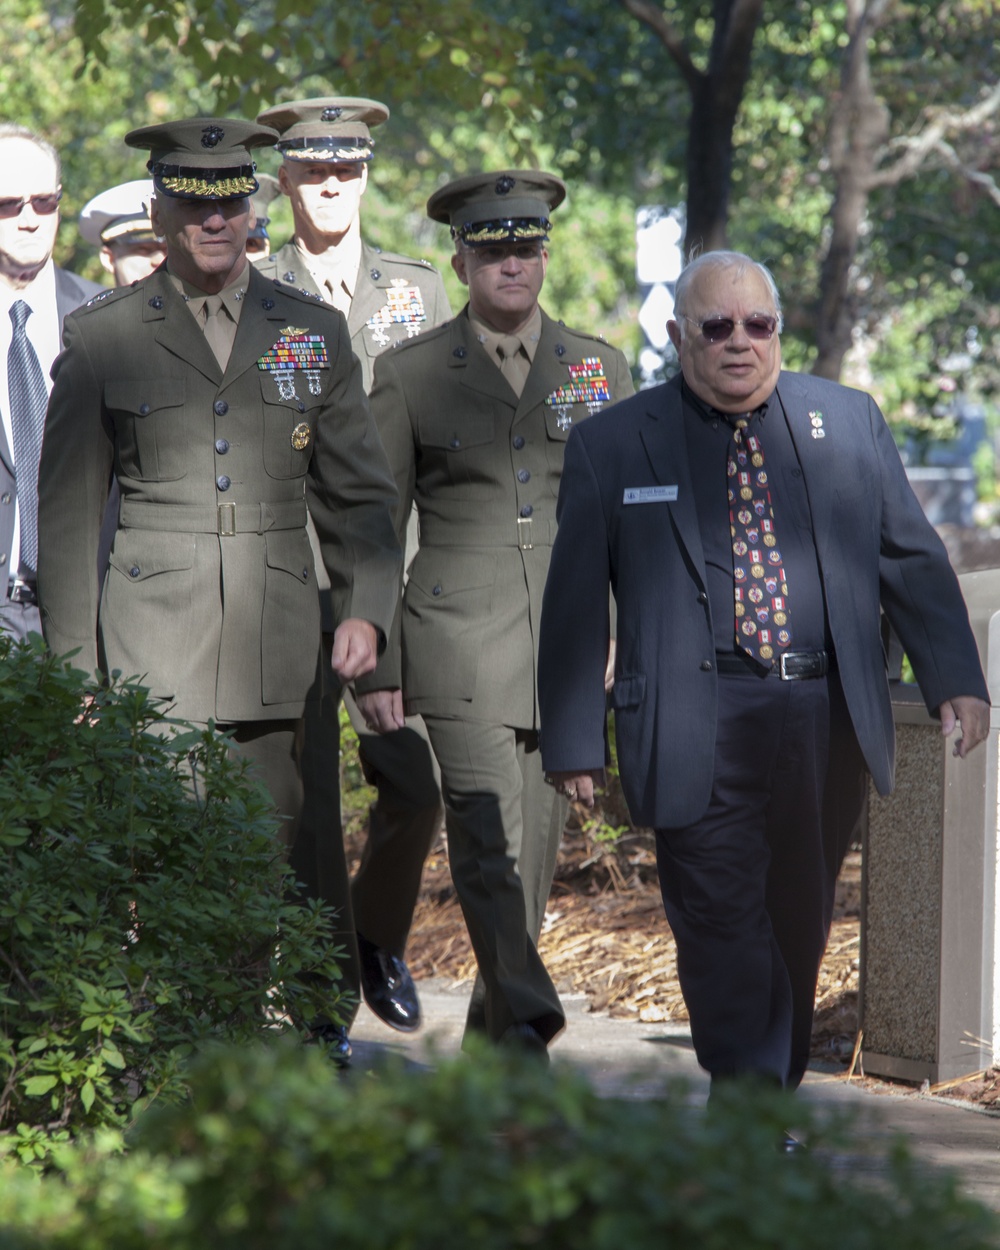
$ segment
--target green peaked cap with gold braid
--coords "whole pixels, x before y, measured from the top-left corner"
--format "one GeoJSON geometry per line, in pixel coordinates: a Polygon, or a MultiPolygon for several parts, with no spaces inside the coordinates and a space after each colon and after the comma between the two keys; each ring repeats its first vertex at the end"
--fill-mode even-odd
{"type": "Polygon", "coordinates": [[[278,134],[269,128],[240,119],[197,117],[135,129],[125,136],[125,143],[132,147],[147,150],[151,153],[147,166],[157,191],[172,198],[228,200],[252,196],[258,189],[256,166],[250,153],[253,148],[274,144],[278,134]]]}

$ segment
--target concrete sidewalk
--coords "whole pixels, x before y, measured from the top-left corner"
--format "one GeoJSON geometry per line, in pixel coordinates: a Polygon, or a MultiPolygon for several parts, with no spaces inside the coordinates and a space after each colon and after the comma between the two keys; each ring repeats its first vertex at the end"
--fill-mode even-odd
{"type": "MultiPolygon", "coordinates": [[[[920,1094],[906,1087],[883,1084],[876,1090],[864,1089],[823,1072],[809,1071],[799,1096],[812,1105],[856,1108],[858,1115],[858,1155],[852,1159],[838,1159],[838,1166],[870,1166],[865,1154],[894,1134],[903,1134],[916,1156],[933,1168],[948,1169],[960,1177],[964,1191],[1000,1213],[1000,1116],[955,1100],[920,1094]]],[[[585,1073],[598,1093],[623,1097],[647,1097],[659,1093],[664,1078],[683,1077],[689,1086],[692,1102],[701,1103],[707,1097],[709,1081],[696,1062],[686,1026],[649,1024],[588,1013],[584,995],[562,997],[568,1021],[566,1030],[552,1048],[553,1064],[568,1063],[585,1073]]],[[[470,987],[454,987],[440,979],[418,982],[425,1026],[416,1035],[405,1035],[388,1028],[363,1005],[351,1034],[354,1050],[353,1071],[363,1070],[390,1052],[418,1065],[433,1062],[433,1053],[447,1057],[459,1053],[470,987]]]]}

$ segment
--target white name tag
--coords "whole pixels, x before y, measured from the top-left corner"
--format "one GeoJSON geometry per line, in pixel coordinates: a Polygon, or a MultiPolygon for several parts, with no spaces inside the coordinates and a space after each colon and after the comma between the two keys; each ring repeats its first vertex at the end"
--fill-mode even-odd
{"type": "Polygon", "coordinates": [[[649,503],[654,503],[676,501],[678,496],[678,489],[677,485],[626,488],[623,497],[623,505],[649,503]]]}

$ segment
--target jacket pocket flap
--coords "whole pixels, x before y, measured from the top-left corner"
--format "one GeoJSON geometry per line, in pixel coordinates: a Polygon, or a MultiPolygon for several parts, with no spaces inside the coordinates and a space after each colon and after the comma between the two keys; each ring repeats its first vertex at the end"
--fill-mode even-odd
{"type": "Polygon", "coordinates": [[[616,677],[611,693],[611,700],[613,708],[624,708],[640,705],[644,700],[646,688],[646,674],[635,674],[616,677]]]}
{"type": "Polygon", "coordinates": [[[182,406],[185,399],[185,384],[183,379],[161,379],[139,380],[120,379],[106,381],[104,388],[105,405],[110,409],[128,412],[140,416],[147,416],[158,410],[182,406]]]}
{"type": "Polygon", "coordinates": [[[311,549],[306,529],[302,528],[268,533],[265,538],[267,567],[275,569],[279,569],[290,574],[303,583],[308,582],[312,575],[312,558],[311,549]]]}

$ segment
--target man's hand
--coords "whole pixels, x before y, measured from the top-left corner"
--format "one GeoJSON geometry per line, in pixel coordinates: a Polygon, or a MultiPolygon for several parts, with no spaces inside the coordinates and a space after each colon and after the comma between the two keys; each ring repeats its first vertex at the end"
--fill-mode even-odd
{"type": "Polygon", "coordinates": [[[961,726],[962,735],[955,744],[953,754],[960,758],[965,758],[978,744],[986,739],[990,725],[990,705],[979,698],[968,696],[960,696],[942,703],[938,709],[940,718],[942,735],[948,737],[953,733],[957,725],[961,726]]]}
{"type": "Polygon", "coordinates": [[[595,785],[604,785],[604,769],[596,769],[580,773],[566,772],[546,773],[545,780],[571,801],[579,803],[590,809],[594,806],[595,785]]]}
{"type": "Polygon", "coordinates": [[[609,647],[604,681],[605,693],[610,692],[613,687],[615,678],[616,642],[614,638],[609,641],[609,647]]]}
{"type": "Polygon", "coordinates": [[[355,695],[357,705],[368,728],[377,733],[389,733],[404,727],[405,722],[401,689],[377,690],[355,695]]]}
{"type": "Polygon", "coordinates": [[[331,658],[331,667],[342,685],[375,670],[377,659],[377,630],[369,621],[357,618],[350,618],[343,621],[335,630],[331,658]]]}

